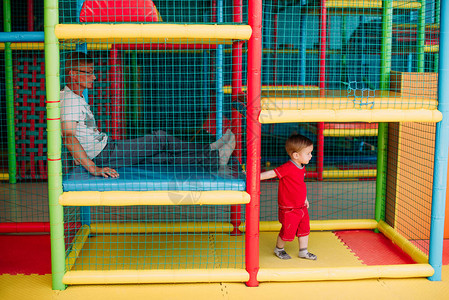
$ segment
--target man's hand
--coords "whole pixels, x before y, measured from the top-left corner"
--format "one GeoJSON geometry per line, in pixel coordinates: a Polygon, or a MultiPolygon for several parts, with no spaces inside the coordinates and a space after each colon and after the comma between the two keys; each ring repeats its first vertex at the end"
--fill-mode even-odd
{"type": "Polygon", "coordinates": [[[106,178],[118,178],[119,176],[118,172],[114,169],[107,167],[103,168],[97,167],[93,161],[88,157],[84,149],[79,142],[75,135],[77,125],[77,121],[67,121],[62,123],[62,130],[64,143],[67,148],[71,154],[75,161],[82,165],[89,173],[95,176],[102,176],[106,178]]]}
{"type": "Polygon", "coordinates": [[[108,167],[102,168],[95,166],[90,166],[88,172],[95,176],[102,176],[105,178],[110,178],[108,177],[114,178],[118,178],[119,176],[118,172],[114,169],[108,167]]]}
{"type": "Polygon", "coordinates": [[[307,198],[305,201],[305,204],[308,210],[309,207],[309,202],[307,198]]]}

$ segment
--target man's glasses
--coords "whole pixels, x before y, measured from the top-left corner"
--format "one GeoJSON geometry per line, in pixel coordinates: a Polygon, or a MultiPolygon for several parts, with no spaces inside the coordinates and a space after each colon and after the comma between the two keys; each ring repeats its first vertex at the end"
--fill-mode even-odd
{"type": "Polygon", "coordinates": [[[78,69],[72,69],[75,71],[87,74],[88,75],[94,75],[94,71],[86,71],[78,69]]]}

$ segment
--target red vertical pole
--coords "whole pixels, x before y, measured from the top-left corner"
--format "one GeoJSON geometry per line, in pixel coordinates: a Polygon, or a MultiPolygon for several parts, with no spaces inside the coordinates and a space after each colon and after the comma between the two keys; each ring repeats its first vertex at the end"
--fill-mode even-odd
{"type": "MultiPolygon", "coordinates": [[[[232,101],[238,102],[238,97],[242,91],[242,51],[243,41],[238,41],[233,43],[232,48],[232,101]]],[[[236,136],[236,150],[234,153],[240,162],[242,161],[241,155],[242,143],[240,114],[236,111],[233,110],[232,115],[232,120],[231,127],[236,136]]],[[[230,235],[240,235],[241,233],[238,228],[241,223],[241,205],[233,205],[231,208],[231,223],[234,228],[230,235]]],[[[233,19],[234,23],[243,23],[242,4],[242,0],[234,0],[233,7],[233,19]]]]}
{"type": "Polygon", "coordinates": [[[326,22],[327,18],[327,15],[326,0],[321,0],[320,12],[320,37],[319,60],[319,85],[320,89],[324,89],[325,87],[326,57],[326,48],[327,26],[326,22]]]}
{"type": "Polygon", "coordinates": [[[258,120],[261,109],[260,97],[261,85],[262,38],[262,0],[250,0],[248,4],[248,14],[249,24],[252,29],[252,34],[248,44],[248,77],[247,81],[248,85],[247,102],[247,192],[249,193],[251,200],[246,209],[246,245],[245,249],[246,269],[249,274],[249,279],[246,286],[258,286],[257,275],[259,268],[259,220],[260,198],[260,169],[261,147],[261,125],[258,120]]]}
{"type": "MultiPolygon", "coordinates": [[[[31,75],[31,88],[27,90],[31,90],[30,103],[30,116],[37,116],[36,109],[37,92],[36,83],[37,73],[36,69],[37,65],[37,56],[32,54],[31,59],[32,57],[31,68],[32,66],[31,75]]],[[[36,138],[34,135],[30,135],[29,140],[29,144],[28,146],[30,150],[34,150],[29,153],[29,167],[30,167],[29,171],[32,179],[37,179],[36,169],[37,165],[36,160],[36,155],[34,151],[36,147],[36,138]]],[[[29,126],[28,130],[33,133],[36,132],[36,123],[39,124],[38,120],[37,123],[35,118],[29,120],[29,126]]]]}
{"type": "Polygon", "coordinates": [[[30,31],[34,31],[34,6],[33,1],[35,0],[27,0],[27,30],[30,31]]]}
{"type": "MultiPolygon", "coordinates": [[[[321,12],[320,17],[320,38],[319,61],[319,81],[320,95],[324,94],[325,86],[326,64],[326,53],[327,31],[327,15],[326,0],[321,0],[321,4],[320,9],[321,12]]],[[[317,172],[318,174],[317,178],[320,182],[323,180],[324,160],[324,123],[320,121],[317,125],[317,172]]]]}
{"type": "MultiPolygon", "coordinates": [[[[46,122],[45,115],[46,117],[45,110],[46,100],[45,91],[45,63],[41,56],[40,65],[40,90],[41,92],[39,98],[39,104],[40,108],[39,113],[39,119],[41,124],[44,124],[46,122]]],[[[39,167],[40,179],[48,179],[47,170],[47,163],[42,160],[38,160],[39,167]]],[[[38,132],[38,138],[40,141],[44,140],[44,134],[45,128],[42,126],[40,126],[38,132]]],[[[42,143],[39,143],[38,148],[38,156],[42,157],[45,155],[44,146],[42,143]]]]}
{"type": "Polygon", "coordinates": [[[317,125],[317,180],[322,182],[323,178],[324,160],[324,123],[322,122],[318,122],[317,125]]]}
{"type": "Polygon", "coordinates": [[[122,123],[123,115],[123,86],[122,88],[123,81],[121,77],[122,73],[118,51],[113,45],[110,51],[109,65],[111,66],[110,73],[109,82],[111,83],[110,90],[110,97],[111,103],[110,107],[111,127],[111,135],[112,139],[123,139],[122,133],[123,129],[122,123]]]}
{"type": "MultiPolygon", "coordinates": [[[[26,178],[27,165],[26,160],[27,159],[23,159],[21,162],[21,174],[22,178],[26,178]]],[[[23,142],[21,145],[21,152],[22,158],[28,157],[27,156],[27,144],[23,142]]],[[[30,106],[29,101],[29,95],[25,92],[23,95],[23,107],[28,107],[30,106]]],[[[31,75],[29,73],[29,62],[30,61],[26,60],[23,63],[23,73],[27,75],[31,75]]],[[[28,91],[29,89],[29,78],[30,77],[26,76],[23,79],[23,90],[28,91]]],[[[28,111],[23,111],[22,114],[22,124],[26,124],[29,123],[28,118],[28,111]]],[[[27,128],[24,126],[22,126],[21,131],[21,137],[22,141],[26,141],[26,134],[27,128]]]]}

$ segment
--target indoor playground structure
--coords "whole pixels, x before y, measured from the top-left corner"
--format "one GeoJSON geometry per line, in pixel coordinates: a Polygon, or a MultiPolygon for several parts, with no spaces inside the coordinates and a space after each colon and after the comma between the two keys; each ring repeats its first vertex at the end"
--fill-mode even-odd
{"type": "MultiPolygon", "coordinates": [[[[372,0],[316,0],[294,1],[272,0],[211,0],[64,0],[26,1],[26,9],[4,0],[4,32],[0,34],[2,58],[5,66],[5,109],[1,115],[2,146],[0,234],[51,232],[52,289],[63,290],[67,285],[210,282],[241,282],[253,288],[261,282],[312,281],[426,277],[433,281],[441,281],[444,238],[449,238],[449,224],[444,225],[449,141],[449,93],[446,75],[449,69],[449,9],[445,0],[372,0]],[[91,175],[83,166],[76,164],[61,125],[68,117],[62,113],[60,91],[75,81],[84,86],[83,97],[95,117],[97,128],[108,135],[108,145],[152,134],[151,146],[165,151],[134,164],[118,166],[118,179],[91,175]],[[293,133],[304,134],[314,142],[314,155],[306,174],[311,225],[309,249],[318,256],[317,262],[298,259],[296,241],[285,246],[294,259],[284,262],[272,255],[280,225],[277,219],[277,179],[260,182],[260,172],[286,163],[285,139],[293,133]],[[207,145],[225,137],[230,128],[236,141],[228,163],[216,162],[207,145]],[[94,60],[93,70],[88,70],[80,53],[86,54],[94,60]],[[183,145],[185,152],[169,151],[183,145]],[[168,135],[178,139],[167,143],[168,135]]],[[[81,108],[70,107],[73,116],[81,108]]]]}

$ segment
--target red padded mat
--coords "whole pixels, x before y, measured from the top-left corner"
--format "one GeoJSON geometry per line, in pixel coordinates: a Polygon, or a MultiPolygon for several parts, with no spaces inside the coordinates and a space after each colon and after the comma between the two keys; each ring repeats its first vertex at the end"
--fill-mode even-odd
{"type": "Polygon", "coordinates": [[[9,274],[13,275],[20,274],[37,274],[42,275],[51,273],[50,235],[0,235],[0,274],[9,274]]]}
{"type": "Polygon", "coordinates": [[[376,233],[370,230],[350,230],[346,231],[338,231],[334,233],[365,265],[383,265],[406,264],[414,264],[415,262],[397,246],[393,244],[390,240],[380,233],[376,233]]]}

